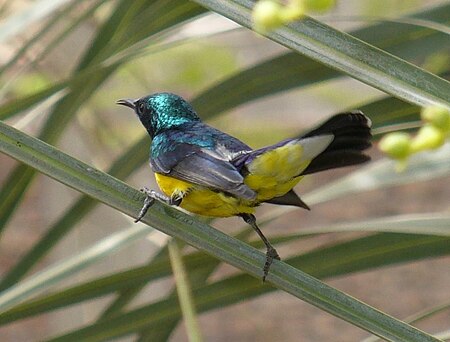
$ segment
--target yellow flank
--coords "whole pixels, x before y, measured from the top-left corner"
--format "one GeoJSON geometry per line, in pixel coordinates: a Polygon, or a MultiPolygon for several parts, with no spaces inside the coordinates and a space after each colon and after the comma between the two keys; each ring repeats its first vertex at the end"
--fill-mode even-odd
{"type": "Polygon", "coordinates": [[[302,178],[299,174],[308,166],[311,160],[302,160],[303,152],[302,146],[298,143],[293,142],[264,153],[254,159],[248,166],[249,174],[245,177],[244,182],[249,187],[257,192],[257,198],[253,202],[237,198],[233,196],[184,181],[173,178],[169,176],[157,173],[155,175],[158,184],[163,193],[170,197],[178,195],[183,198],[180,206],[190,212],[204,216],[223,217],[235,216],[241,213],[253,213],[255,208],[260,202],[284,195],[294,187],[302,178]]]}
{"type": "Polygon", "coordinates": [[[184,195],[183,199],[180,205],[183,209],[193,213],[205,216],[218,217],[226,217],[235,216],[241,213],[253,213],[255,204],[220,192],[213,191],[204,187],[170,177],[159,173],[155,173],[155,177],[159,187],[163,193],[170,197],[174,194],[184,195]]]}
{"type": "Polygon", "coordinates": [[[189,191],[194,187],[191,183],[168,176],[159,173],[155,173],[155,178],[158,185],[162,192],[169,197],[174,197],[177,195],[181,195],[189,191]]]}
{"type": "Polygon", "coordinates": [[[282,196],[294,187],[302,178],[298,176],[309,164],[312,160],[306,160],[302,158],[303,154],[303,147],[298,143],[292,142],[275,149],[264,153],[257,157],[248,167],[249,175],[245,177],[244,183],[258,193],[257,200],[262,201],[268,200],[272,198],[282,196]]]}

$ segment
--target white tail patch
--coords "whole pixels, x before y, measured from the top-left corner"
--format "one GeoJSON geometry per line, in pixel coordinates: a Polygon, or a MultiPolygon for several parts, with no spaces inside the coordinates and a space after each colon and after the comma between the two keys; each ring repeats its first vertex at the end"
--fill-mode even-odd
{"type": "Polygon", "coordinates": [[[334,140],[334,135],[330,134],[326,135],[322,135],[311,137],[301,139],[293,142],[301,145],[303,148],[303,154],[302,159],[311,160],[324,151],[330,144],[334,140]]]}

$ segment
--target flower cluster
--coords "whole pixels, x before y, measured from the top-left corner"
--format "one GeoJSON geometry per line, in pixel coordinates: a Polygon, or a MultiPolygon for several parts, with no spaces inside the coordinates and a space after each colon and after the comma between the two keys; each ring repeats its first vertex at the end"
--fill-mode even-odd
{"type": "Polygon", "coordinates": [[[398,132],[387,134],[380,140],[379,145],[380,150],[399,162],[398,167],[399,172],[406,167],[406,162],[411,155],[423,151],[436,149],[442,146],[445,142],[445,140],[450,138],[450,110],[440,106],[431,106],[423,109],[421,113],[421,118],[424,123],[415,136],[411,136],[407,133],[402,132],[398,132]]]}
{"type": "Polygon", "coordinates": [[[318,12],[327,10],[333,7],[335,3],[335,0],[291,0],[287,1],[285,5],[276,0],[260,0],[255,5],[253,9],[253,21],[255,30],[261,33],[265,33],[282,25],[299,19],[303,17],[307,11],[318,11],[318,12]]]}

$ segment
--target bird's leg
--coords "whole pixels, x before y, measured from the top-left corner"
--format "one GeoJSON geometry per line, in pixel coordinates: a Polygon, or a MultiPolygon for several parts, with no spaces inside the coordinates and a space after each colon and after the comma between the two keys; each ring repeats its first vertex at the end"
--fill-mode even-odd
{"type": "Polygon", "coordinates": [[[266,261],[263,270],[263,277],[262,279],[264,283],[269,271],[271,265],[274,259],[281,260],[276,250],[270,243],[259,228],[256,223],[256,219],[254,215],[250,214],[241,214],[242,219],[253,228],[265,244],[267,250],[266,253],[266,261]]]}
{"type": "Polygon", "coordinates": [[[140,221],[145,215],[150,207],[153,205],[155,200],[159,200],[169,205],[179,206],[182,200],[182,197],[176,196],[178,197],[169,197],[165,195],[159,193],[153,190],[149,189],[145,187],[140,190],[146,195],[142,209],[141,209],[137,218],[134,222],[136,223],[140,221]]]}

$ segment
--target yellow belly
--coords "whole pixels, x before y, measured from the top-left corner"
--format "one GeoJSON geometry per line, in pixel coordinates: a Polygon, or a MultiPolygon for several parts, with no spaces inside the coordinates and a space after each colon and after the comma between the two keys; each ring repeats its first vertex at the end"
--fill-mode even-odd
{"type": "Polygon", "coordinates": [[[170,197],[176,194],[182,195],[183,199],[181,202],[180,207],[188,211],[199,215],[215,217],[226,217],[235,216],[242,213],[253,213],[256,202],[253,203],[230,196],[224,193],[218,192],[180,180],[161,174],[156,173],[155,176],[158,185],[163,193],[170,197]]]}

